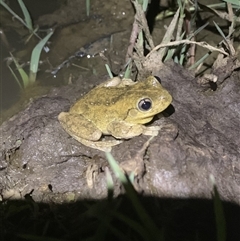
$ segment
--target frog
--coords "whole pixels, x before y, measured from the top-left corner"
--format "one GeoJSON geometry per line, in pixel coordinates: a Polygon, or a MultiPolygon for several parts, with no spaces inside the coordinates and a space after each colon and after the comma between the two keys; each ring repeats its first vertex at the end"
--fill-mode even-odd
{"type": "Polygon", "coordinates": [[[172,103],[172,96],[161,84],[155,76],[150,76],[145,79],[137,82],[127,78],[114,77],[98,85],[80,98],[70,109],[68,112],[62,112],[58,115],[58,119],[62,127],[68,134],[79,142],[86,146],[103,151],[110,152],[113,146],[118,145],[124,141],[140,135],[157,136],[161,126],[146,126],[145,124],[151,122],[154,116],[165,110],[172,103]],[[111,140],[106,140],[106,136],[112,136],[111,140]]]}

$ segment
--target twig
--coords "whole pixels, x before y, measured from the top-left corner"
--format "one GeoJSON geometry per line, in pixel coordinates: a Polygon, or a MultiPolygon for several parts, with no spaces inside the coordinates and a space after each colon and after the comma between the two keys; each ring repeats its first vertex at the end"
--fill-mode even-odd
{"type": "Polygon", "coordinates": [[[205,42],[199,42],[188,40],[182,40],[178,41],[175,41],[163,44],[160,44],[153,48],[150,53],[147,53],[149,54],[145,57],[148,57],[154,52],[161,48],[175,46],[182,44],[195,44],[207,49],[211,51],[216,51],[228,56],[229,54],[223,50],[220,49],[212,46],[205,42]]]}

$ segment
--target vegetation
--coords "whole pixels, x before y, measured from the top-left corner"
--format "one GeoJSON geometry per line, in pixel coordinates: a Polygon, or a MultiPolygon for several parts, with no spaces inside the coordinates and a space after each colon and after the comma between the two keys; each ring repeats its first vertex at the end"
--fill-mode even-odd
{"type": "Polygon", "coordinates": [[[135,23],[132,34],[136,36],[136,44],[133,46],[130,45],[128,52],[128,56],[133,56],[137,67],[141,68],[137,60],[150,57],[155,52],[157,52],[158,59],[164,62],[170,59],[179,64],[188,66],[191,69],[197,68],[196,73],[203,64],[206,58],[210,56],[212,52],[216,51],[225,56],[236,56],[238,52],[234,51],[233,43],[235,28],[237,23],[240,23],[239,13],[240,9],[240,2],[237,0],[226,0],[227,4],[218,4],[206,6],[199,3],[192,7],[190,1],[177,1],[178,8],[175,13],[171,11],[167,10],[165,14],[162,13],[156,17],[156,20],[164,18],[164,16],[169,16],[170,14],[174,14],[173,19],[167,29],[161,43],[156,46],[153,45],[153,41],[147,25],[144,13],[146,4],[147,1],[143,1],[143,7],[136,1],[132,1],[136,10],[135,23]],[[196,28],[196,17],[200,11],[207,11],[213,13],[222,19],[226,19],[229,23],[229,32],[226,37],[220,27],[214,21],[217,31],[219,32],[223,39],[216,47],[204,42],[195,41],[195,37],[209,24],[207,23],[197,29],[196,28]],[[208,50],[208,53],[203,56],[198,60],[195,59],[195,46],[197,45],[208,50]],[[145,47],[149,52],[145,57],[144,52],[145,47]],[[143,39],[143,32],[145,37],[145,42],[143,39]],[[220,8],[223,11],[216,10],[220,8]],[[227,7],[227,12],[224,11],[227,7]],[[135,48],[135,54],[133,51],[135,48]]]}
{"type": "MultiPolygon", "coordinates": [[[[20,88],[25,88],[36,81],[36,77],[38,69],[39,64],[40,56],[42,50],[53,33],[52,31],[47,34],[45,38],[41,39],[37,33],[38,28],[34,29],[33,27],[33,23],[29,13],[25,5],[22,0],[18,0],[18,2],[20,6],[24,16],[24,20],[21,18],[13,11],[9,7],[3,0],[0,0],[0,4],[13,15],[13,17],[19,21],[29,30],[30,36],[29,38],[33,36],[33,35],[40,39],[39,43],[36,45],[32,52],[30,64],[29,76],[20,65],[17,60],[13,55],[14,54],[10,53],[12,59],[15,64],[15,65],[18,70],[21,77],[21,82],[18,78],[10,66],[8,63],[8,67],[16,80],[20,88]]],[[[46,51],[48,51],[47,49],[46,47],[46,51]]]]}

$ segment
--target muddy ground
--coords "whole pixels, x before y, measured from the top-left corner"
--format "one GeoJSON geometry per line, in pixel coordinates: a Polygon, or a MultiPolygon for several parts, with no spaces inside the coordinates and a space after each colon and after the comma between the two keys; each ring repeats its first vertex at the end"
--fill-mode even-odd
{"type": "MultiPolygon", "coordinates": [[[[214,177],[221,196],[224,200],[240,203],[239,172],[240,168],[239,157],[239,107],[240,103],[238,99],[239,89],[239,72],[235,72],[215,91],[200,91],[195,78],[188,72],[180,67],[171,64],[162,66],[157,75],[162,79],[162,84],[169,90],[173,97],[173,102],[166,112],[170,116],[161,118],[153,123],[163,126],[159,135],[153,139],[141,158],[147,171],[140,178],[139,188],[146,194],[168,197],[211,197],[212,186],[210,176],[214,177]]],[[[30,103],[26,109],[13,117],[1,126],[2,137],[1,142],[1,189],[3,198],[22,198],[30,192],[35,201],[46,201],[58,197],[58,201],[65,200],[67,194],[74,194],[75,198],[101,198],[107,196],[107,191],[103,166],[107,166],[105,153],[84,146],[69,136],[62,128],[56,118],[61,111],[67,111],[71,105],[75,102],[82,90],[81,86],[71,85],[63,88],[56,88],[49,94],[30,103]],[[89,168],[93,168],[94,176],[93,184],[89,185],[89,168]]],[[[112,153],[116,160],[120,163],[134,158],[148,138],[140,135],[113,148],[112,153]]],[[[116,190],[116,196],[121,191],[116,190]]]]}

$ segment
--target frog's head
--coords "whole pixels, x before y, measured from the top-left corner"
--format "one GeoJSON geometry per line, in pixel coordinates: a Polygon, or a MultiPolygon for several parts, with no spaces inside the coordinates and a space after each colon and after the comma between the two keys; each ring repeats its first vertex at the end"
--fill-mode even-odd
{"type": "Polygon", "coordinates": [[[128,94],[128,107],[129,105],[127,116],[125,120],[130,123],[139,124],[144,124],[150,122],[156,114],[160,113],[168,107],[172,101],[172,97],[166,89],[164,89],[157,79],[153,76],[149,76],[145,81],[141,81],[137,84],[133,86],[132,90],[128,94]]]}

